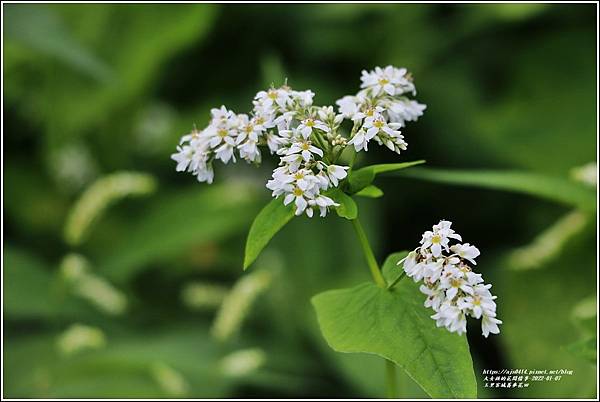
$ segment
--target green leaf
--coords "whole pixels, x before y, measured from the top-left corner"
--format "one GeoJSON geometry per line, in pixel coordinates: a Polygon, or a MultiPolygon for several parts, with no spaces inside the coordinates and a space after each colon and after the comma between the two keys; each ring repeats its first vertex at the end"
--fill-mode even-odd
{"type": "Polygon", "coordinates": [[[369,185],[356,193],[355,195],[370,198],[378,198],[383,196],[384,194],[382,190],[374,185],[369,185]]]}
{"type": "Polygon", "coordinates": [[[10,317],[13,316],[31,318],[36,318],[49,315],[54,312],[54,306],[49,303],[50,298],[52,278],[51,274],[43,262],[30,255],[11,246],[7,245],[4,248],[3,257],[4,275],[3,280],[6,280],[11,286],[4,286],[4,313],[10,317]]]}
{"type": "Polygon", "coordinates": [[[105,81],[111,77],[112,72],[108,65],[85,48],[74,39],[56,10],[47,6],[19,4],[6,7],[6,36],[9,41],[11,40],[35,51],[52,56],[66,65],[99,81],[105,81]]]}
{"type": "Polygon", "coordinates": [[[542,175],[534,173],[514,171],[474,170],[454,170],[419,168],[397,174],[405,177],[449,184],[503,190],[528,194],[564,204],[574,206],[586,211],[595,212],[596,202],[595,191],[586,185],[566,179],[542,175]]]}
{"type": "Polygon", "coordinates": [[[398,266],[397,263],[407,256],[409,252],[407,251],[399,251],[401,252],[396,252],[389,255],[382,266],[382,273],[388,284],[395,280],[404,272],[402,266],[398,266]]]}
{"type": "Polygon", "coordinates": [[[326,194],[331,197],[334,201],[340,204],[336,209],[338,216],[345,218],[349,220],[355,219],[358,215],[358,211],[357,206],[355,202],[352,197],[346,194],[338,188],[331,191],[326,194]]]}
{"type": "MultiPolygon", "coordinates": [[[[197,245],[213,244],[245,231],[259,208],[256,188],[246,183],[232,183],[216,184],[209,187],[193,186],[188,190],[165,195],[160,198],[153,199],[153,204],[142,214],[143,218],[132,219],[119,233],[115,233],[111,248],[102,251],[98,256],[98,268],[109,280],[119,283],[127,280],[151,264],[170,261],[175,257],[197,245]]],[[[95,242],[91,238],[90,245],[95,242]]]]}
{"type": "Polygon", "coordinates": [[[451,333],[442,328],[437,328],[428,311],[423,305],[424,296],[419,292],[417,284],[412,281],[403,281],[392,291],[387,291],[378,287],[372,283],[365,283],[353,288],[328,291],[313,297],[312,302],[316,310],[320,328],[328,344],[336,351],[347,353],[368,353],[378,355],[396,363],[433,398],[476,398],[477,388],[473,366],[466,337],[451,333]]]}
{"type": "Polygon", "coordinates": [[[570,344],[565,348],[574,355],[585,359],[595,364],[597,361],[597,337],[587,339],[583,339],[570,344]]]}
{"type": "Polygon", "coordinates": [[[348,188],[350,193],[356,193],[370,185],[375,178],[375,174],[373,169],[363,168],[358,170],[350,172],[348,176],[348,188]]]}
{"type": "Polygon", "coordinates": [[[254,220],[251,226],[246,243],[243,269],[246,270],[255,260],[264,248],[278,231],[294,217],[293,208],[291,204],[286,206],[281,199],[273,199],[261,210],[254,220]]]}
{"type": "Polygon", "coordinates": [[[349,173],[348,180],[349,190],[351,194],[357,193],[371,184],[377,174],[395,171],[424,163],[425,163],[424,159],[418,161],[389,164],[382,164],[367,166],[349,173]]]}

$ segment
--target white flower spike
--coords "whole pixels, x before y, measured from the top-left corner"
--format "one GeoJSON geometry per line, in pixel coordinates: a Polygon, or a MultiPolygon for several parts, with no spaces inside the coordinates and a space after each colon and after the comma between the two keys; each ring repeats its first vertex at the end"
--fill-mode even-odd
{"type": "Polygon", "coordinates": [[[442,220],[430,230],[423,234],[420,247],[409,253],[407,257],[397,264],[403,264],[404,272],[416,282],[424,281],[419,290],[427,296],[423,306],[433,309],[435,314],[430,317],[435,320],[438,327],[444,327],[451,332],[462,334],[466,332],[466,317],[470,316],[477,319],[481,319],[482,333],[485,337],[500,332],[498,325],[503,323],[496,316],[496,297],[490,293],[491,284],[484,284],[481,275],[473,272],[469,264],[475,265],[475,259],[480,253],[476,247],[468,243],[449,245],[450,240],[462,241],[461,237],[451,229],[452,222],[442,220]]]}

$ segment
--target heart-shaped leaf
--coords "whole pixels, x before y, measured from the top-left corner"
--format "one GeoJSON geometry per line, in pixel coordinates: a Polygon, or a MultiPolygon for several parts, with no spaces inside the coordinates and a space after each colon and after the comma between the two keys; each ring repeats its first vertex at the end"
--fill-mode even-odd
{"type": "Polygon", "coordinates": [[[469,348],[466,337],[451,333],[442,328],[437,328],[434,321],[430,318],[431,312],[423,306],[424,296],[413,281],[403,279],[393,291],[384,290],[372,283],[365,283],[353,288],[327,291],[312,298],[312,302],[316,310],[320,328],[328,344],[336,351],[350,353],[367,353],[379,355],[399,365],[433,398],[475,398],[477,394],[477,387],[469,348]]]}

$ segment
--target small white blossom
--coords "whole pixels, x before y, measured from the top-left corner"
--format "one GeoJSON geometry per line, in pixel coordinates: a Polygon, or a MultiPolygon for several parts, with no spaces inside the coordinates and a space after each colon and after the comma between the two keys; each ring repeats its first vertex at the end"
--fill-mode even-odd
{"type": "Polygon", "coordinates": [[[349,167],[345,166],[333,165],[333,164],[326,167],[326,173],[329,180],[334,187],[337,187],[340,181],[346,178],[349,167]]]}
{"type": "Polygon", "coordinates": [[[385,93],[391,96],[400,95],[406,92],[415,92],[414,86],[407,76],[407,70],[403,68],[399,69],[392,66],[388,66],[383,69],[377,66],[374,70],[368,72],[365,70],[362,71],[361,82],[362,80],[361,88],[368,88],[372,90],[375,95],[385,93]]]}
{"type": "Polygon", "coordinates": [[[402,128],[407,121],[417,121],[418,118],[423,115],[424,110],[426,109],[426,105],[417,102],[413,100],[404,99],[398,101],[390,102],[386,107],[389,118],[391,122],[398,123],[402,128]]]}
{"type": "Polygon", "coordinates": [[[235,162],[235,158],[234,151],[236,148],[235,140],[230,137],[223,137],[223,144],[218,147],[215,151],[215,158],[220,160],[224,163],[228,163],[231,158],[235,162]]]}
{"type": "Polygon", "coordinates": [[[255,110],[259,110],[265,112],[271,112],[278,108],[286,108],[290,100],[290,93],[284,88],[274,89],[276,88],[272,88],[267,91],[261,91],[256,94],[254,104],[255,110]]]}
{"type": "Polygon", "coordinates": [[[483,336],[487,338],[490,333],[494,334],[498,334],[500,331],[498,325],[498,324],[502,324],[502,321],[496,318],[496,317],[484,315],[482,319],[482,332],[483,336]]]}
{"type": "Polygon", "coordinates": [[[305,162],[307,162],[313,159],[313,154],[317,155],[321,157],[323,156],[323,151],[317,147],[313,146],[309,140],[303,140],[305,141],[297,142],[293,143],[285,155],[291,155],[295,154],[300,153],[305,162]]]}
{"type": "Polygon", "coordinates": [[[341,204],[336,203],[330,198],[323,195],[319,195],[313,200],[309,200],[309,205],[318,207],[320,211],[320,215],[321,217],[325,217],[327,213],[329,207],[337,207],[341,204]]]}
{"type": "Polygon", "coordinates": [[[360,105],[357,101],[356,96],[344,96],[344,97],[336,101],[337,106],[338,104],[340,114],[341,114],[346,118],[353,118],[360,110],[360,105]]]}
{"type": "Polygon", "coordinates": [[[474,265],[476,265],[475,258],[479,256],[480,252],[477,247],[473,246],[468,243],[463,244],[457,244],[450,247],[450,250],[461,258],[466,259],[474,265]]]}
{"type": "Polygon", "coordinates": [[[368,142],[373,138],[375,134],[368,135],[363,129],[359,129],[355,136],[348,141],[348,144],[354,146],[357,152],[362,150],[367,151],[368,149],[368,142]]]}
{"type": "Polygon", "coordinates": [[[311,118],[306,119],[301,121],[300,125],[298,127],[298,131],[302,134],[303,138],[308,139],[312,133],[313,129],[317,129],[321,130],[325,132],[329,132],[330,130],[328,126],[320,120],[311,118]]]}
{"type": "Polygon", "coordinates": [[[315,94],[315,93],[310,90],[305,90],[307,91],[293,91],[292,93],[292,97],[298,102],[301,107],[307,107],[312,105],[313,103],[313,98],[315,94]]]}

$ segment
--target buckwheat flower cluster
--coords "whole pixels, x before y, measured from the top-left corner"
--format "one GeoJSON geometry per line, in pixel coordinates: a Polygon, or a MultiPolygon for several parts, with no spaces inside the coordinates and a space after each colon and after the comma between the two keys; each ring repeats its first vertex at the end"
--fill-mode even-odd
{"type": "Polygon", "coordinates": [[[400,130],[407,121],[416,121],[423,113],[427,106],[410,99],[408,95],[416,95],[416,90],[411,76],[405,68],[396,68],[390,65],[384,68],[377,67],[371,71],[362,70],[361,89],[355,96],[346,96],[336,101],[340,112],[345,118],[354,121],[354,126],[348,143],[354,146],[356,151],[368,151],[368,144],[373,139],[380,145],[384,145],[398,154],[403,150],[407,149],[407,144],[400,130]]]}
{"type": "Polygon", "coordinates": [[[424,306],[433,309],[436,313],[430,317],[435,320],[438,327],[444,327],[450,331],[460,334],[466,333],[466,317],[470,316],[477,319],[481,319],[482,334],[487,338],[490,333],[496,334],[500,333],[498,325],[502,323],[496,316],[496,297],[490,293],[491,284],[485,284],[480,274],[474,273],[471,266],[476,264],[475,259],[480,253],[476,247],[468,243],[457,243],[462,241],[461,236],[451,229],[451,222],[442,220],[429,231],[425,232],[420,242],[421,246],[409,253],[407,257],[398,263],[403,263],[403,268],[407,275],[417,282],[424,281],[419,290],[427,296],[424,306]]]}
{"type": "Polygon", "coordinates": [[[201,130],[196,129],[182,137],[175,153],[170,157],[177,162],[176,170],[192,173],[201,182],[212,183],[214,177],[213,162],[219,161],[225,164],[242,159],[249,163],[258,164],[262,161],[261,147],[266,147],[270,153],[279,156],[279,164],[266,186],[275,198],[281,197],[285,205],[293,204],[296,215],[305,214],[311,218],[316,210],[324,217],[330,208],[339,206],[328,194],[346,178],[349,167],[336,163],[345,148],[352,145],[356,150],[367,150],[368,141],[373,139],[397,152],[407,148],[399,129],[407,121],[412,121],[422,114],[425,106],[408,99],[405,94],[415,94],[415,87],[407,71],[389,66],[384,69],[378,67],[370,73],[363,71],[361,91],[355,96],[345,97],[339,101],[339,114],[330,106],[320,107],[313,105],[314,91],[295,91],[287,85],[258,92],[253,101],[253,109],[250,114],[237,114],[224,106],[211,110],[211,118],[207,126],[201,130]],[[350,120],[355,124],[348,137],[342,135],[344,120],[350,120]]]}

